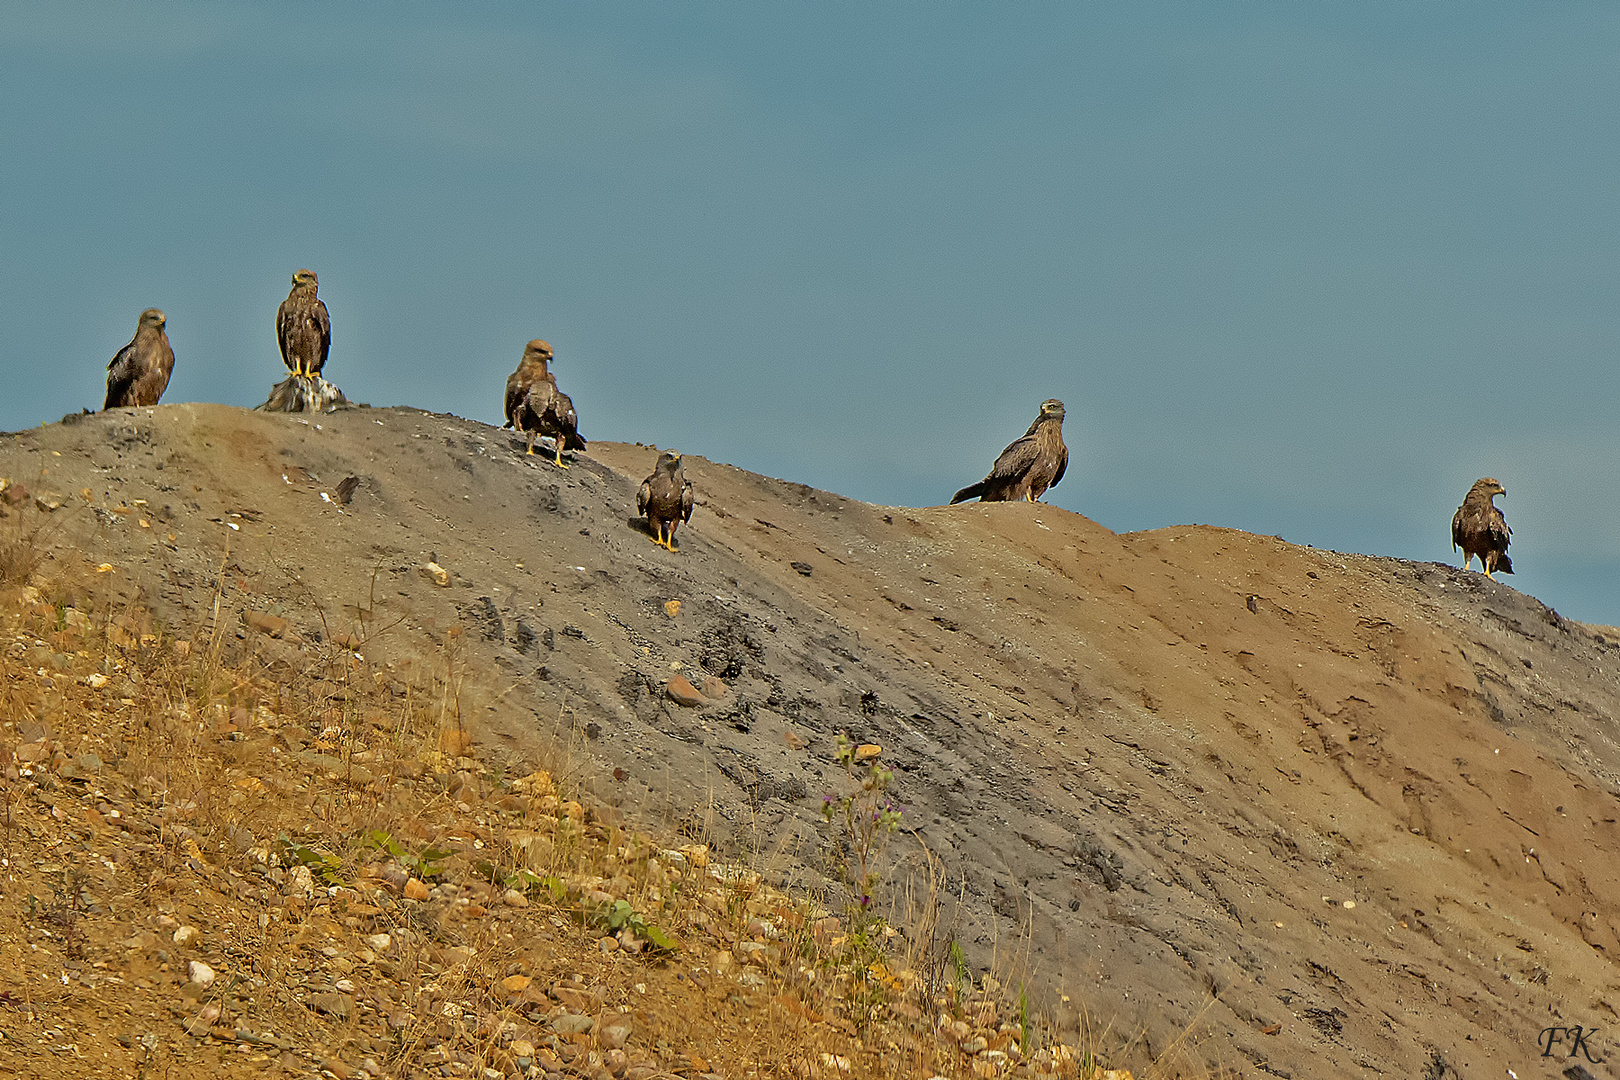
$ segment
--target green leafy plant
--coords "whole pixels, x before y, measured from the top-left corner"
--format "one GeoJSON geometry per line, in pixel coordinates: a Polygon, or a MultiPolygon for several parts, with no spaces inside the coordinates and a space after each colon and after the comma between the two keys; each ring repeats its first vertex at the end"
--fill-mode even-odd
{"type": "Polygon", "coordinates": [[[969,980],[970,974],[966,958],[959,942],[952,938],[948,952],[948,958],[954,978],[954,987],[958,989],[969,980]]]}
{"type": "Polygon", "coordinates": [[[648,923],[626,900],[618,899],[610,906],[603,917],[608,929],[615,931],[627,928],[658,950],[673,951],[677,946],[677,942],[658,926],[648,923]]]}
{"type": "Polygon", "coordinates": [[[894,775],[875,757],[861,770],[856,759],[857,746],[842,732],[837,741],[837,758],[858,786],[846,794],[824,796],[823,816],[838,832],[830,847],[831,862],[849,895],[845,910],[848,931],[834,964],[846,979],[845,991],[851,1017],[862,1030],[889,993],[900,985],[888,968],[887,943],[893,932],[879,913],[876,895],[883,881],[876,864],[890,837],[900,826],[903,810],[888,794],[894,775]]]}
{"type": "Polygon", "coordinates": [[[327,886],[336,886],[344,883],[343,866],[341,858],[312,844],[295,842],[286,832],[278,834],[278,853],[283,864],[295,864],[308,867],[314,877],[327,886]]]}
{"type": "Polygon", "coordinates": [[[365,846],[385,851],[391,856],[409,873],[425,880],[443,873],[445,868],[439,864],[453,855],[454,851],[429,846],[414,856],[388,832],[380,829],[371,829],[362,834],[362,842],[365,846]]]}

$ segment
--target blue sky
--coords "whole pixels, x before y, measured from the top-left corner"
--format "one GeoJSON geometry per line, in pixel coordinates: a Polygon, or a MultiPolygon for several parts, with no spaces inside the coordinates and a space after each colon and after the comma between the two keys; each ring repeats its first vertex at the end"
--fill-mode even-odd
{"type": "Polygon", "coordinates": [[[1620,624],[1620,304],[1620,9],[1605,5],[1293,4],[144,4],[63,2],[0,6],[0,428],[17,429],[100,403],[106,363],[148,305],[166,310],[178,365],[166,399],[258,404],[280,375],[272,318],[294,268],[317,269],[335,329],[328,375],[353,398],[499,420],[501,386],[529,337],[547,337],[588,437],[656,443],[883,503],[933,504],[979,476],[1050,395],[1065,400],[1073,464],[1051,501],[1121,530],[1199,521],[1348,550],[1448,561],[1450,514],[1477,476],[1503,480],[1519,586],[1576,618],[1620,624]]]}

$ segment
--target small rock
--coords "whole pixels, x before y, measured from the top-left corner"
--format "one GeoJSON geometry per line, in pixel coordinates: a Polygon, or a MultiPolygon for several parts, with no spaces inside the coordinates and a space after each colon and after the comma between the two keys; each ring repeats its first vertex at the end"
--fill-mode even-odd
{"type": "Polygon", "coordinates": [[[183,946],[197,939],[200,932],[193,926],[182,926],[173,932],[172,939],[173,943],[178,946],[183,946]]]}
{"type": "Polygon", "coordinates": [[[391,947],[392,939],[388,933],[378,933],[369,936],[364,939],[367,945],[377,953],[384,953],[391,947]]]}
{"type": "Polygon", "coordinates": [[[535,1046],[526,1039],[516,1039],[510,1045],[508,1050],[514,1057],[525,1058],[532,1058],[535,1054],[535,1046]]]}
{"type": "Polygon", "coordinates": [[[421,880],[413,877],[407,881],[402,894],[406,899],[422,901],[429,898],[429,889],[421,880]]]}
{"type": "Polygon", "coordinates": [[[810,564],[800,561],[794,561],[790,563],[791,568],[797,572],[802,576],[810,577],[814,569],[810,564]]]}
{"type": "Polygon", "coordinates": [[[704,697],[713,700],[719,700],[725,697],[728,692],[728,688],[725,682],[713,675],[707,675],[701,680],[700,691],[704,697]]]}
{"type": "Polygon", "coordinates": [[[429,561],[421,569],[423,574],[435,585],[439,587],[448,587],[450,583],[450,576],[447,570],[434,561],[429,561]]]}
{"type": "Polygon", "coordinates": [[[678,600],[671,600],[665,602],[663,606],[667,616],[673,619],[677,617],[681,609],[682,602],[678,600]]]}
{"type": "Polygon", "coordinates": [[[611,936],[605,936],[599,940],[599,947],[602,952],[607,953],[611,953],[616,951],[620,948],[617,939],[611,936]]]}
{"type": "Polygon", "coordinates": [[[353,994],[356,988],[354,983],[350,979],[338,979],[334,984],[334,989],[345,994],[353,994]]]}
{"type": "Polygon", "coordinates": [[[879,757],[883,752],[881,746],[874,744],[860,744],[854,751],[854,761],[858,764],[873,760],[879,757]]]}
{"type": "Polygon", "coordinates": [[[459,728],[447,728],[440,735],[440,748],[442,752],[451,757],[462,757],[467,755],[471,748],[473,740],[469,732],[459,728]]]}
{"type": "Polygon", "coordinates": [[[323,1059],[320,1067],[323,1072],[329,1072],[339,1080],[349,1080],[355,1074],[348,1066],[336,1059],[323,1059]]]}
{"type": "Polygon", "coordinates": [[[206,963],[194,960],[189,963],[188,968],[190,982],[204,988],[210,987],[216,979],[216,972],[206,963]]]}
{"type": "Polygon", "coordinates": [[[588,1034],[595,1028],[595,1021],[593,1017],[579,1014],[565,1013],[552,1019],[549,1025],[552,1031],[560,1035],[588,1034]]]}
{"type": "Polygon", "coordinates": [[[697,690],[685,676],[678,674],[670,678],[666,686],[666,694],[671,700],[684,707],[698,707],[706,704],[708,700],[701,692],[697,690]]]}
{"type": "MultiPolygon", "coordinates": [[[[610,1051],[622,1053],[622,1048],[628,1043],[633,1031],[630,1021],[623,1014],[608,1020],[598,1033],[599,1046],[610,1051]]],[[[628,1066],[627,1060],[624,1067],[628,1066]]],[[[623,1067],[618,1072],[623,1072],[623,1067]]]]}
{"type": "Polygon", "coordinates": [[[83,684],[93,689],[101,689],[107,686],[110,680],[106,675],[99,673],[93,673],[84,676],[82,680],[83,684]]]}
{"type": "Polygon", "coordinates": [[[503,979],[501,984],[504,990],[511,994],[520,993],[527,989],[532,981],[531,977],[519,974],[514,974],[503,979]]]}
{"type": "Polygon", "coordinates": [[[308,1005],[319,1013],[339,1019],[346,1019],[353,1013],[353,999],[343,994],[335,992],[325,992],[312,995],[308,1001],[308,1005]]]}
{"type": "Polygon", "coordinates": [[[503,894],[502,901],[506,906],[516,908],[525,908],[529,906],[529,898],[522,892],[515,889],[509,889],[503,894]]]}
{"type": "Polygon", "coordinates": [[[249,628],[273,638],[280,638],[285,635],[290,625],[287,619],[264,612],[250,611],[244,615],[244,620],[249,628]]]}
{"type": "Polygon", "coordinates": [[[603,1066],[616,1078],[623,1077],[628,1069],[628,1057],[622,1049],[614,1048],[606,1050],[603,1056],[603,1066]]]}

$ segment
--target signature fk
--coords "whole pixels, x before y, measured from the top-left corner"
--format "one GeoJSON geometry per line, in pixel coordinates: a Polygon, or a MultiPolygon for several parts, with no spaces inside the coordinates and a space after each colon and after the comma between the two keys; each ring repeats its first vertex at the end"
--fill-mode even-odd
{"type": "Polygon", "coordinates": [[[1542,1050],[1541,1057],[1551,1057],[1558,1046],[1568,1038],[1570,1047],[1567,1057],[1572,1058],[1579,1052],[1588,1061],[1595,1064],[1603,1061],[1592,1056],[1586,1040],[1597,1033],[1597,1028],[1587,1028],[1578,1025],[1570,1027],[1550,1027],[1542,1030],[1538,1039],[1538,1044],[1542,1050]]]}

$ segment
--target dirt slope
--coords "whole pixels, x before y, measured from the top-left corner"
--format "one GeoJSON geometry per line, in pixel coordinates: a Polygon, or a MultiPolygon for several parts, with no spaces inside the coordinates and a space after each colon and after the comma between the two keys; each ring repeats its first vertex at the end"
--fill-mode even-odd
{"type": "MultiPolygon", "coordinates": [[[[1620,644],[1506,587],[1451,568],[1298,548],[1272,538],[1196,526],[1122,535],[1050,505],[883,508],[687,457],[700,505],[674,556],[631,525],[635,488],[656,457],[651,447],[598,444],[568,472],[524,455],[508,432],[411,409],[359,410],[308,421],[207,404],[93,416],[0,438],[0,470],[51,503],[59,532],[175,619],[284,615],[304,637],[354,634],[369,658],[407,665],[462,626],[465,713],[497,746],[571,737],[625,779],[600,793],[633,817],[698,812],[692,826],[747,850],[789,879],[808,873],[838,730],[884,746],[910,826],[943,863],[952,897],[946,912],[975,962],[1029,981],[1053,1011],[1081,1010],[1161,1050],[1195,1019],[1204,1058],[1247,1076],[1542,1076],[1537,1034],[1551,1024],[1607,1028],[1620,1021],[1620,744],[1620,644]],[[732,688],[722,703],[688,711],[661,696],[674,669],[719,674],[732,688]],[[348,474],[361,481],[350,505],[327,501],[348,474]],[[439,586],[423,568],[435,554],[450,582],[439,586]]],[[[908,840],[896,880],[921,865],[908,840]]]]}

